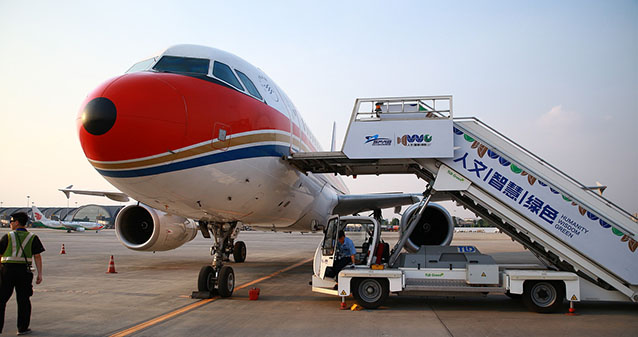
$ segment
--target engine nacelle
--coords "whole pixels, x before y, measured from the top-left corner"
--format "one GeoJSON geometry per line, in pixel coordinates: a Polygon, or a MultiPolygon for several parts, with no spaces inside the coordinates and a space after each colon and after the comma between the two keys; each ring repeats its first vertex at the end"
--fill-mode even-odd
{"type": "MultiPolygon", "coordinates": [[[[452,218],[445,208],[437,204],[429,203],[425,210],[423,215],[411,234],[407,241],[405,248],[408,252],[413,253],[417,251],[421,245],[439,245],[444,246],[449,245],[452,240],[454,231],[454,224],[452,218]]],[[[414,204],[408,208],[402,216],[400,223],[401,234],[407,229],[407,221],[417,208],[418,204],[414,204]]]]}
{"type": "Polygon", "coordinates": [[[75,230],[78,232],[84,232],[85,230],[85,228],[83,227],[77,227],[75,230]]]}
{"type": "Polygon", "coordinates": [[[179,216],[168,214],[145,205],[141,204],[139,205],[130,205],[123,208],[118,214],[115,221],[115,227],[118,238],[124,246],[130,249],[142,251],[162,251],[174,249],[195,238],[198,231],[198,227],[192,220],[179,216]]]}

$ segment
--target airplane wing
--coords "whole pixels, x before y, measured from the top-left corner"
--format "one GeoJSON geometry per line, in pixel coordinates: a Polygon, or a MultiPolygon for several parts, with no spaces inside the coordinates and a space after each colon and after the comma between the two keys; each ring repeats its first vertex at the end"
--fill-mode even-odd
{"type": "MultiPolygon", "coordinates": [[[[344,215],[348,215],[366,211],[370,211],[376,209],[382,209],[405,205],[410,205],[418,202],[422,199],[422,194],[388,193],[381,193],[377,194],[347,195],[338,195],[338,203],[333,210],[333,214],[344,215]]],[[[452,199],[444,193],[435,193],[430,200],[433,201],[444,201],[452,199]]]]}
{"type": "Polygon", "coordinates": [[[68,199],[72,193],[83,195],[100,196],[106,197],[112,200],[120,202],[128,202],[129,198],[127,194],[120,192],[106,191],[80,190],[72,189],[73,185],[67,187],[59,190],[65,194],[68,199]]]}
{"type": "Polygon", "coordinates": [[[419,194],[387,193],[380,194],[347,195],[338,195],[338,205],[333,209],[333,214],[344,215],[348,215],[371,210],[378,209],[390,208],[403,205],[413,204],[419,202],[420,198],[419,194]]]}

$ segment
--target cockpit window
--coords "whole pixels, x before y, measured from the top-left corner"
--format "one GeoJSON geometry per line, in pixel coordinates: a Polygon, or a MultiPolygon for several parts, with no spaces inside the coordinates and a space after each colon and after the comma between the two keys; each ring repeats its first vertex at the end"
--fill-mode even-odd
{"type": "Polygon", "coordinates": [[[126,71],[126,73],[138,72],[150,69],[151,65],[155,62],[157,58],[153,58],[147,59],[139,62],[135,64],[126,71]]]}
{"type": "Polygon", "coordinates": [[[163,56],[157,63],[153,68],[154,69],[160,71],[183,73],[194,73],[207,75],[209,67],[210,60],[206,59],[192,58],[185,57],[167,56],[163,56]]]}
{"type": "Polygon", "coordinates": [[[235,71],[238,75],[241,81],[250,93],[252,95],[260,100],[264,100],[263,99],[262,97],[253,83],[248,77],[248,76],[241,72],[236,69],[235,70],[235,71]]]}
{"type": "Polygon", "coordinates": [[[243,91],[244,89],[239,81],[234,74],[229,66],[221,62],[215,61],[213,68],[213,75],[218,78],[222,80],[243,91]]]}

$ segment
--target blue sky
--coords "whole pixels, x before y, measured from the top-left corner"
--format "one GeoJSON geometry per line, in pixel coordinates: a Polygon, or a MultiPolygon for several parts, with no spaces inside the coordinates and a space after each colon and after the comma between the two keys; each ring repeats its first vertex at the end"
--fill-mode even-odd
{"type": "MultiPolygon", "coordinates": [[[[232,52],[264,70],[290,97],[325,148],[329,146],[332,121],[337,121],[339,144],[342,140],[355,97],[454,94],[455,116],[475,116],[585,184],[592,185],[597,181],[609,186],[604,195],[632,213],[638,212],[638,153],[634,144],[634,129],[638,124],[638,1],[394,1],[268,1],[223,2],[211,1],[118,1],[100,2],[78,1],[0,1],[0,126],[0,150],[5,163],[0,168],[0,201],[4,205],[26,205],[26,196],[41,206],[66,205],[66,197],[56,189],[72,184],[85,189],[112,189],[87,162],[77,140],[74,120],[84,96],[100,83],[125,71],[132,64],[177,43],[203,44],[232,52]]],[[[348,183],[354,193],[393,191],[420,192],[425,184],[409,177],[361,177],[348,183]]],[[[103,199],[72,197],[71,203],[104,203],[103,199]]]]}

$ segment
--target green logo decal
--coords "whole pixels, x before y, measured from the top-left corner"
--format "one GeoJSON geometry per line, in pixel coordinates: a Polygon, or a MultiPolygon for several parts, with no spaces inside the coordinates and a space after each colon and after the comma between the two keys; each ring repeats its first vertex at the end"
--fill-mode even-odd
{"type": "Polygon", "coordinates": [[[462,177],[457,175],[456,173],[449,169],[448,170],[448,174],[452,176],[456,179],[461,182],[464,182],[465,180],[466,179],[462,177]]]}

